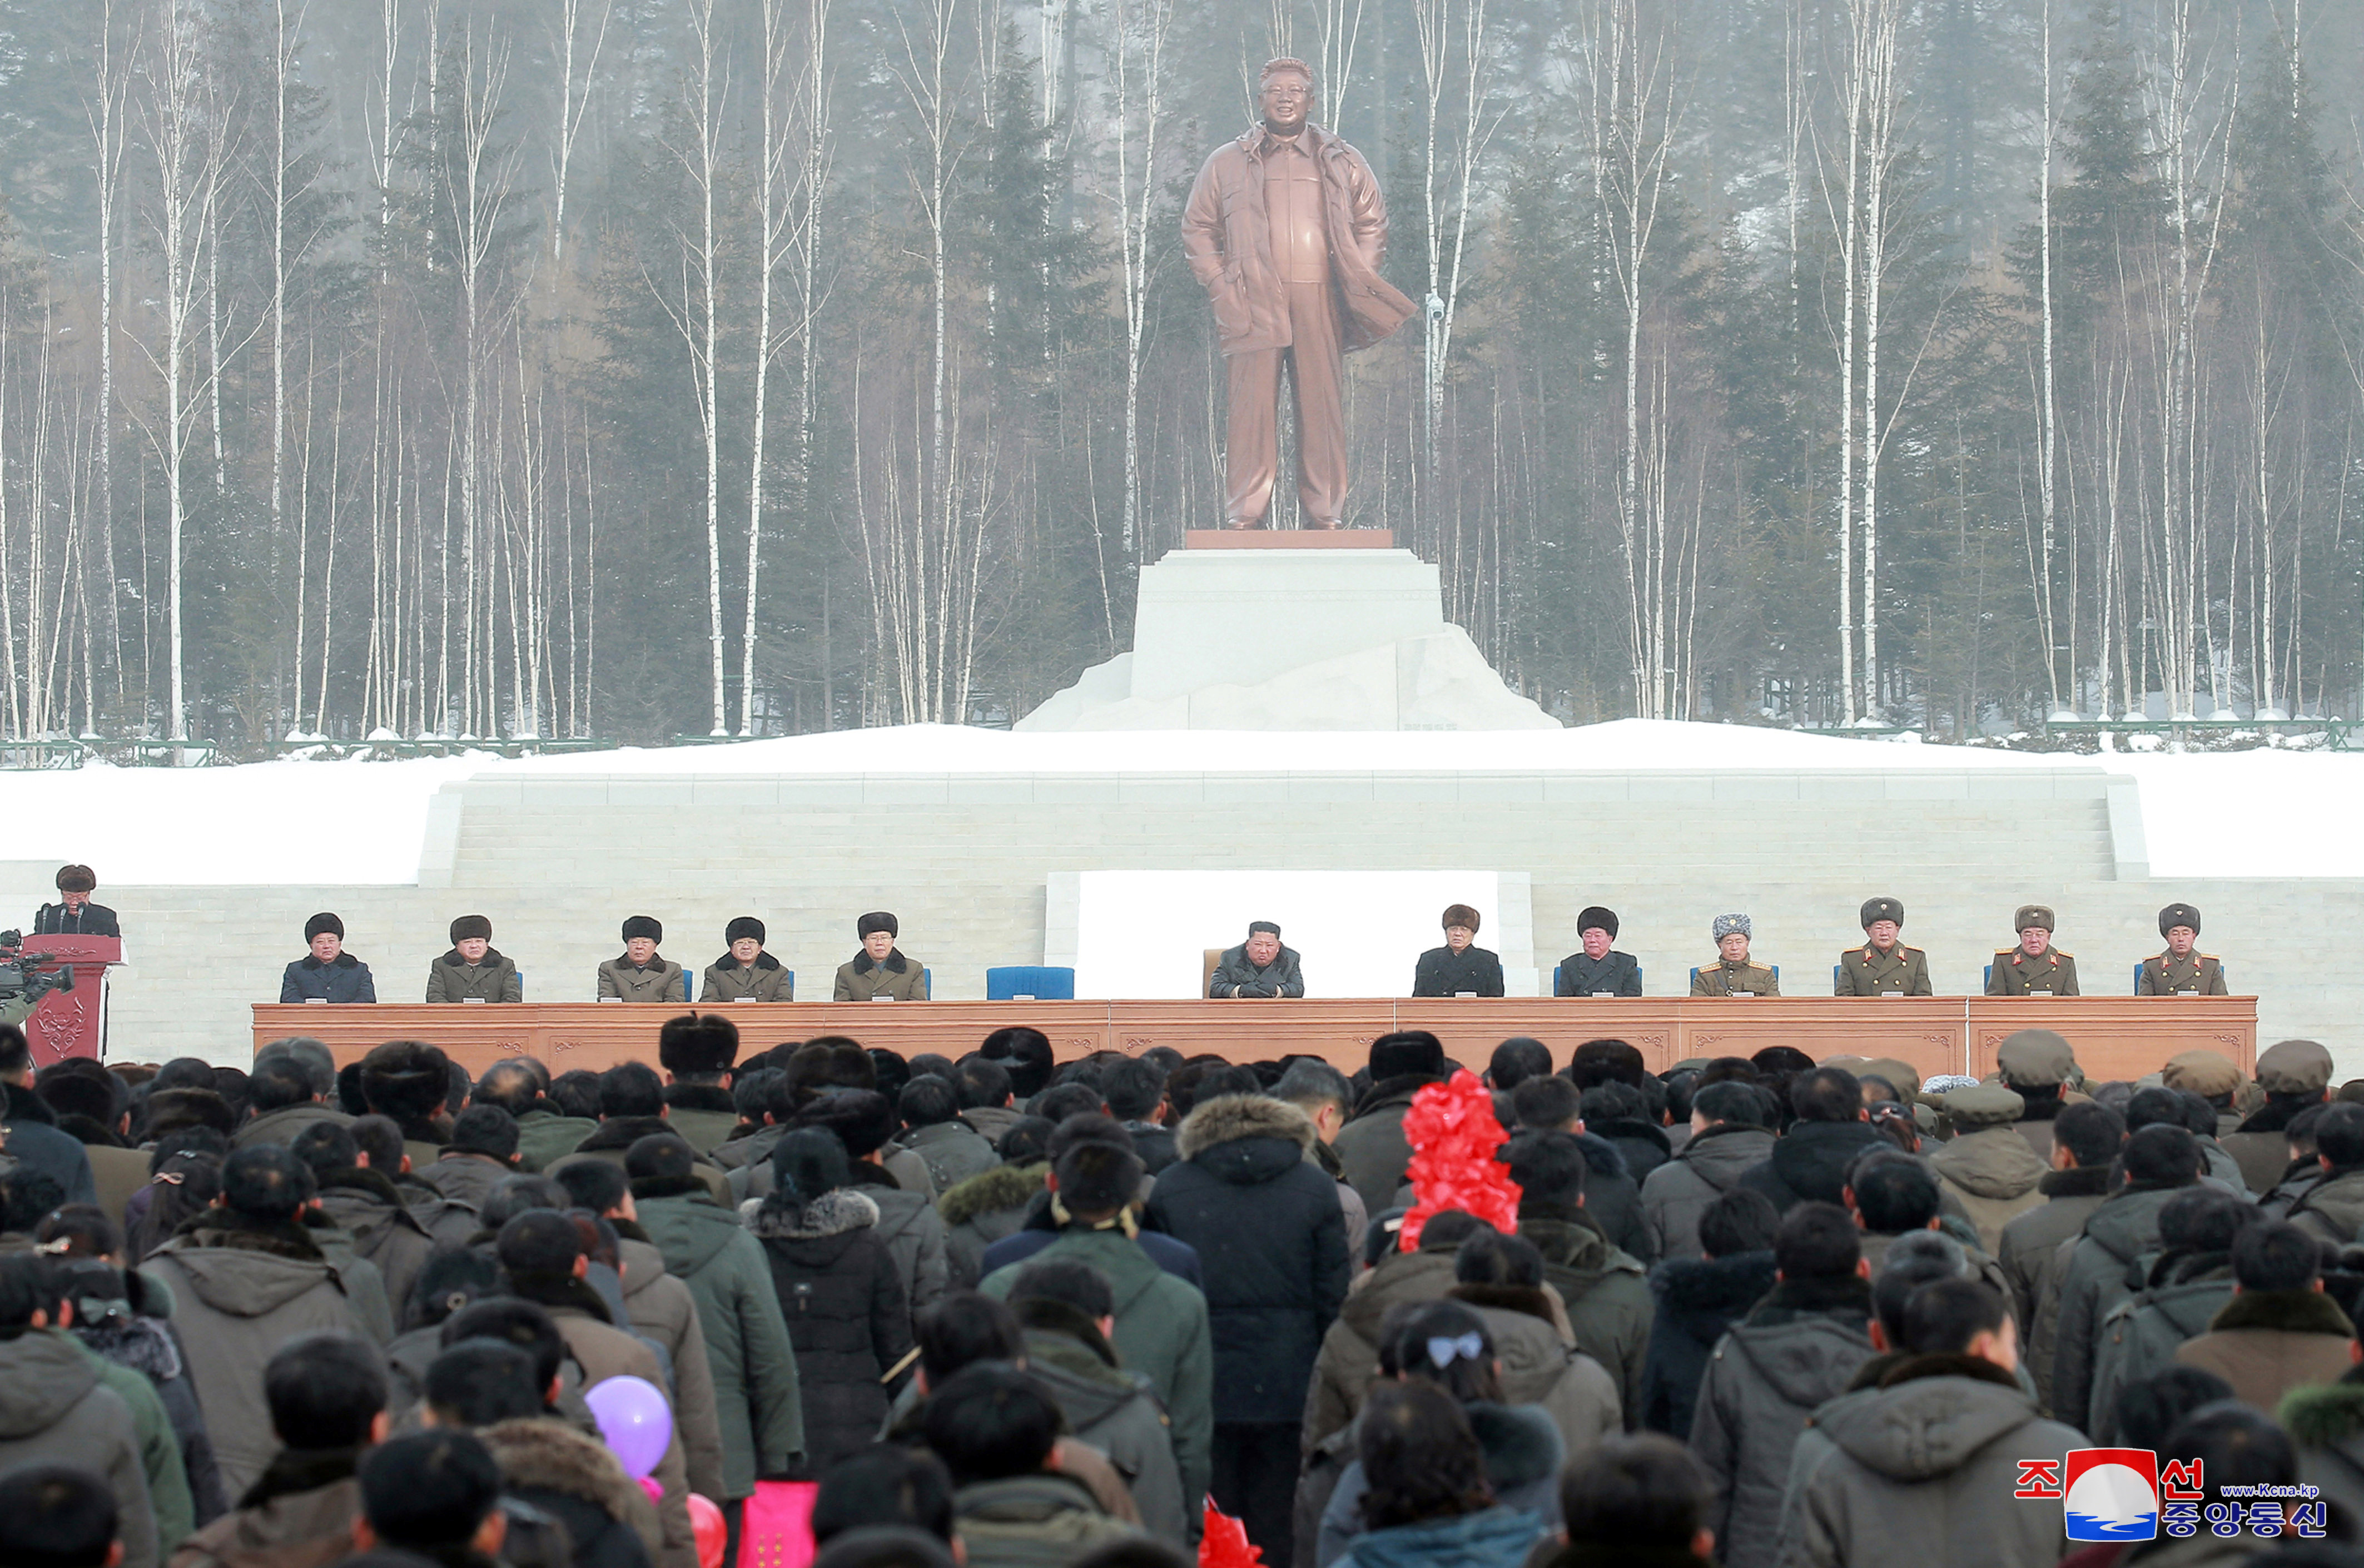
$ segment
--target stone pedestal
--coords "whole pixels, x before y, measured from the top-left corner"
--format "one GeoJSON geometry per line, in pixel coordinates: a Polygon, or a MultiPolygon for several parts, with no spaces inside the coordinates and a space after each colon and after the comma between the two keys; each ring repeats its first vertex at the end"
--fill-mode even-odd
{"type": "Polygon", "coordinates": [[[1438,570],[1405,550],[1197,549],[1170,553],[1141,573],[1133,651],[1092,668],[1014,726],[1020,731],[1122,729],[1345,730],[1464,730],[1560,728],[1537,704],[1509,690],[1464,630],[1444,619],[1438,570]]]}

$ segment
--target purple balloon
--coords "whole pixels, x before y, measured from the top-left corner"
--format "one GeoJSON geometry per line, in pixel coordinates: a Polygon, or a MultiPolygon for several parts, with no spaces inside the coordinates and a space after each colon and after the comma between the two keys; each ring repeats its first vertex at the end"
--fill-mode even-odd
{"type": "Polygon", "coordinates": [[[661,1390],[641,1377],[626,1375],[608,1379],[586,1390],[585,1399],[597,1422],[604,1440],[630,1478],[638,1481],[650,1475],[661,1462],[673,1436],[673,1421],[670,1407],[661,1390]]]}

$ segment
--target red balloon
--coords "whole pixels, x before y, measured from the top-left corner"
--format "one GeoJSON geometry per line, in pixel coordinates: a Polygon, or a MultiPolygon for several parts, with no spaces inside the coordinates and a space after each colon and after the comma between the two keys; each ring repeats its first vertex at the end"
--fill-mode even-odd
{"type": "Polygon", "coordinates": [[[701,1495],[691,1493],[687,1498],[687,1509],[692,1525],[699,1568],[722,1568],[727,1545],[728,1527],[722,1511],[717,1504],[701,1495]]]}

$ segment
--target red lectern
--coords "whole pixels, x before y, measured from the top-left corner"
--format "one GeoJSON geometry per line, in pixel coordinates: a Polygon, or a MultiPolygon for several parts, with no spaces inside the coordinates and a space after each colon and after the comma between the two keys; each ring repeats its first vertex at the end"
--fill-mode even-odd
{"type": "Polygon", "coordinates": [[[80,935],[28,936],[25,938],[25,953],[48,955],[73,971],[73,989],[55,989],[44,996],[24,1026],[37,1067],[69,1057],[100,1057],[105,1039],[106,970],[122,962],[122,941],[117,938],[80,935]]]}

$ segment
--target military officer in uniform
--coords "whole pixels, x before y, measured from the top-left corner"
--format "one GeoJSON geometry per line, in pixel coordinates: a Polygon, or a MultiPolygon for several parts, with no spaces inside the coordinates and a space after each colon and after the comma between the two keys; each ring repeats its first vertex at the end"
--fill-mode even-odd
{"type": "Polygon", "coordinates": [[[1903,945],[1899,939],[1904,913],[1901,901],[1890,897],[1874,897],[1861,906],[1860,919],[1868,939],[1864,946],[1844,952],[1834,982],[1835,996],[1905,995],[1926,996],[1934,995],[1924,950],[1903,945]]]}
{"type": "Polygon", "coordinates": [[[1638,997],[1643,995],[1639,965],[1632,954],[1612,949],[1620,927],[1617,914],[1603,906],[1588,906],[1578,916],[1580,950],[1560,962],[1555,993],[1560,996],[1597,996],[1638,997]]]}
{"type": "Polygon", "coordinates": [[[1443,925],[1447,945],[1423,952],[1417,962],[1412,995],[1416,997],[1445,997],[1467,995],[1499,998],[1504,995],[1504,974],[1498,954],[1472,945],[1481,919],[1477,909],[1465,904],[1454,904],[1444,911],[1443,925]]]}
{"type": "Polygon", "coordinates": [[[2055,925],[2054,912],[2045,906],[2023,906],[2015,912],[2014,924],[2022,938],[2017,947],[1996,952],[1988,977],[1986,995],[2001,996],[2040,995],[2058,996],[2080,995],[2074,957],[2050,946],[2055,925]]]}
{"type": "Polygon", "coordinates": [[[616,959],[601,962],[597,967],[597,995],[600,999],[641,1003],[683,1003],[686,999],[683,967],[662,957],[656,950],[662,940],[662,924],[652,917],[637,916],[627,918],[620,929],[625,951],[616,959]]]}
{"type": "Polygon", "coordinates": [[[1779,996],[1778,982],[1770,967],[1750,962],[1749,950],[1753,926],[1745,913],[1726,913],[1714,917],[1711,930],[1719,950],[1719,961],[1695,970],[1690,994],[1694,996],[1779,996]]]}
{"type": "Polygon", "coordinates": [[[2158,927],[2168,944],[2165,952],[2145,959],[2137,973],[2135,994],[2140,995],[2225,995],[2227,990],[2218,958],[2194,951],[2202,919],[2196,907],[2186,903],[2175,903],[2159,911],[2158,927]]]}

